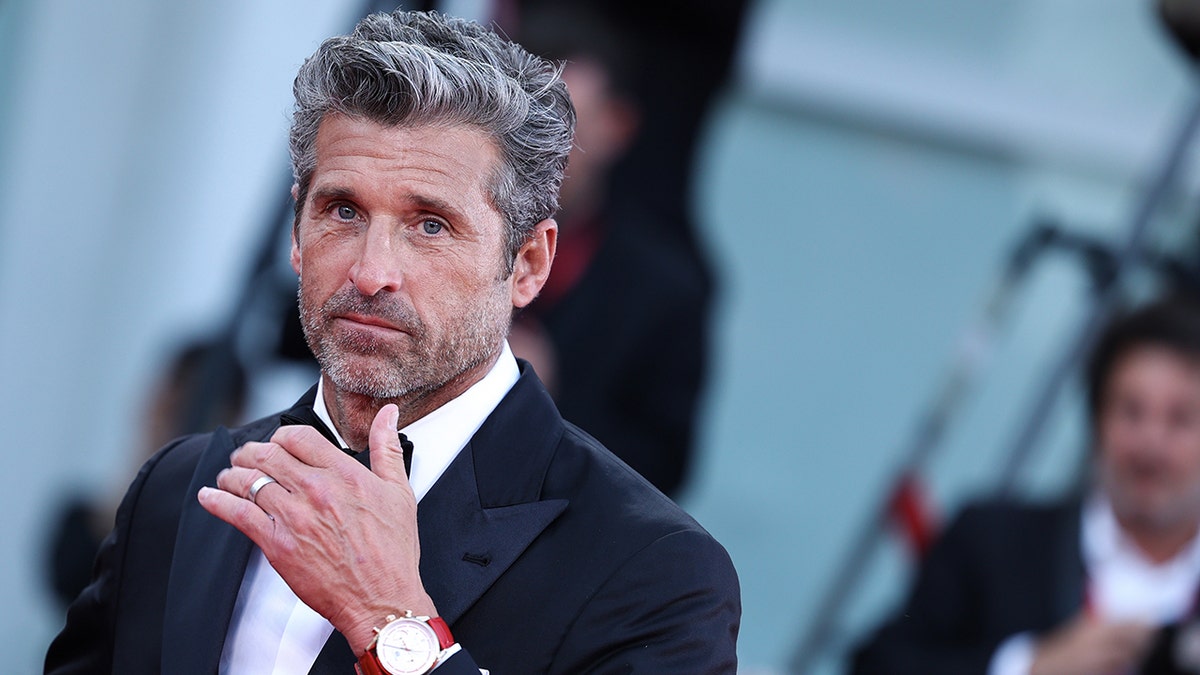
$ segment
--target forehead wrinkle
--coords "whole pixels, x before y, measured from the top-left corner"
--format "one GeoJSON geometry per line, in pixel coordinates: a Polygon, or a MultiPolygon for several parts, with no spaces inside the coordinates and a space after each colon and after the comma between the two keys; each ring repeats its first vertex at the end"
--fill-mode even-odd
{"type": "Polygon", "coordinates": [[[469,219],[481,216],[478,210],[495,211],[490,192],[491,176],[501,159],[494,139],[485,132],[470,125],[383,125],[370,120],[341,117],[325,120],[318,132],[317,162],[314,174],[313,197],[328,199],[362,197],[359,188],[382,191],[396,208],[421,209],[439,213],[462,224],[469,219]],[[464,161],[459,150],[483,150],[480,160],[464,161]]]}

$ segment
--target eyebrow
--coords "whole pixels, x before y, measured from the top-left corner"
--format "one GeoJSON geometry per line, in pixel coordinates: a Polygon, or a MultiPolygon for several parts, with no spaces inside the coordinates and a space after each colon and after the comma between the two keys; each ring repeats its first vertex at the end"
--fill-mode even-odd
{"type": "Polygon", "coordinates": [[[337,186],[323,186],[312,191],[309,197],[311,201],[315,202],[342,199],[353,199],[355,195],[354,191],[348,188],[337,186]]]}
{"type": "Polygon", "coordinates": [[[452,220],[459,221],[465,220],[461,212],[449,203],[437,198],[421,195],[410,194],[406,196],[413,201],[419,207],[426,210],[445,214],[451,217],[452,220]]]}

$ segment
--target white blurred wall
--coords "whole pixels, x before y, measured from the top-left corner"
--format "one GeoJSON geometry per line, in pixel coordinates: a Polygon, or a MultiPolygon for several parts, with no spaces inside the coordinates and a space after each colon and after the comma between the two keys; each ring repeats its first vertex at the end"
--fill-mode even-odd
{"type": "Polygon", "coordinates": [[[348,27],[347,2],[277,0],[164,3],[147,0],[118,0],[100,3],[37,0],[0,3],[4,79],[0,83],[0,191],[8,205],[0,209],[0,417],[9,436],[0,484],[0,536],[9,543],[0,553],[0,621],[0,658],[6,672],[40,672],[41,654],[63,619],[48,603],[42,576],[42,548],[57,500],[69,489],[107,490],[111,482],[128,480],[130,455],[140,438],[137,416],[151,372],[175,340],[223,319],[260,236],[258,231],[286,186],[286,130],[294,71],[321,39],[348,27]]]}

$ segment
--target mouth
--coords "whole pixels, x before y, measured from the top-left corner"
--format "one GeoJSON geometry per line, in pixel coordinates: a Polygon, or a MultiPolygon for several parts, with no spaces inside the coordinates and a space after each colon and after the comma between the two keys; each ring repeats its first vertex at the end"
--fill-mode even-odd
{"type": "Polygon", "coordinates": [[[366,327],[372,330],[379,330],[395,332],[407,332],[402,328],[385,320],[375,316],[351,313],[334,316],[335,320],[351,324],[356,328],[366,327]]]}

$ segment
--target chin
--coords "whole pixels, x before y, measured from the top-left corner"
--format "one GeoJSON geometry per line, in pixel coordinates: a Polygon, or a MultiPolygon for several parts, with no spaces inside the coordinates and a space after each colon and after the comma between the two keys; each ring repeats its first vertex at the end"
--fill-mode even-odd
{"type": "Polygon", "coordinates": [[[1144,528],[1155,530],[1162,530],[1176,527],[1186,520],[1187,509],[1166,499],[1160,498],[1143,498],[1130,505],[1126,512],[1125,520],[1144,528]]]}
{"type": "Polygon", "coordinates": [[[362,378],[350,376],[346,377],[331,377],[337,388],[344,392],[379,400],[399,398],[412,392],[412,388],[402,383],[382,382],[375,378],[362,378]]]}
{"type": "Polygon", "coordinates": [[[327,374],[334,385],[341,391],[378,398],[390,398],[402,395],[412,388],[397,374],[389,372],[394,366],[382,359],[355,355],[340,354],[335,358],[321,362],[322,370],[327,374]]]}

